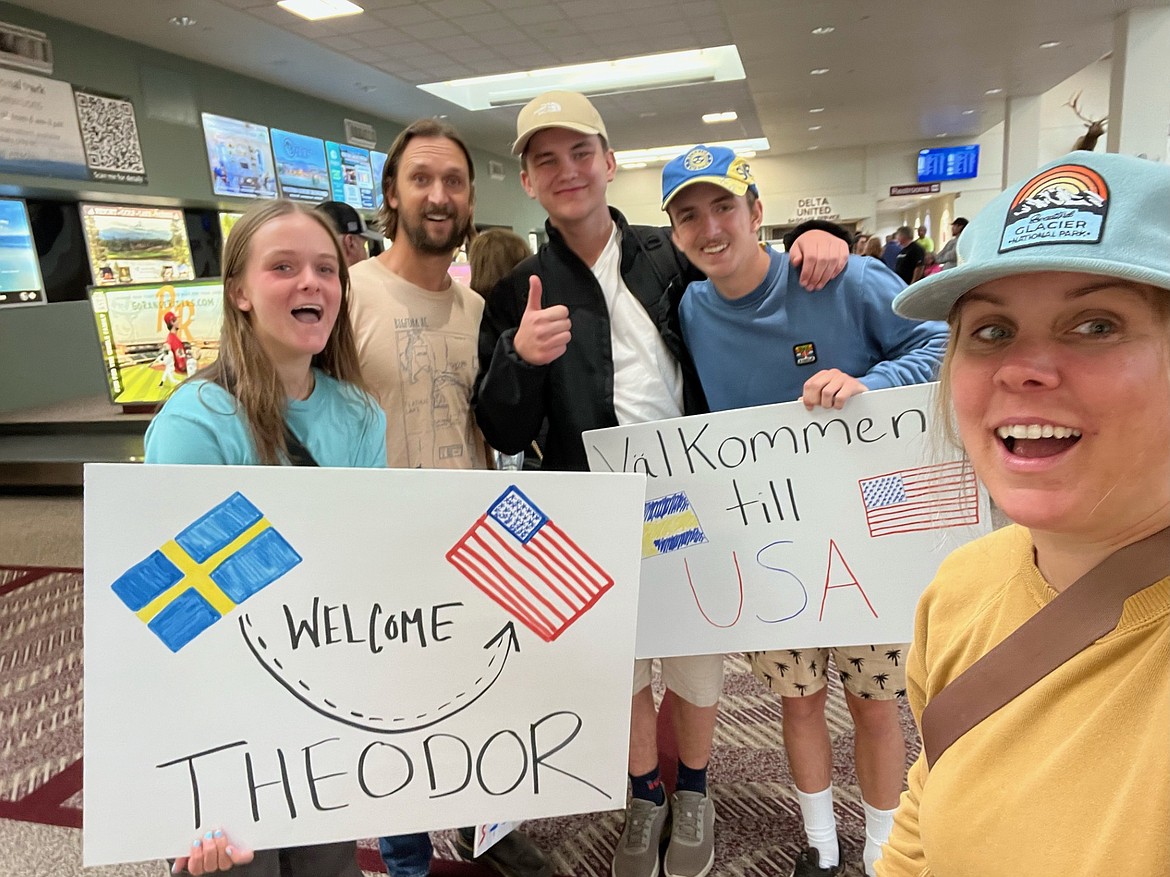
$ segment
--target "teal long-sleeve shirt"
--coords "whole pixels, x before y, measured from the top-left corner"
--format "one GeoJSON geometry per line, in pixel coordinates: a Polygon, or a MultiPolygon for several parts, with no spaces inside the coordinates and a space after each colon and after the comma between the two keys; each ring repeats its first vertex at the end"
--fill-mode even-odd
{"type": "MultiPolygon", "coordinates": [[[[145,436],[145,463],[177,464],[254,465],[260,461],[246,420],[235,399],[220,385],[199,379],[181,384],[152,421],[145,436]]],[[[315,387],[307,400],[290,400],[285,414],[287,425],[322,467],[384,468],[386,464],[385,415],[375,402],[355,387],[340,382],[319,370],[314,370],[315,387]]]]}
{"type": "Polygon", "coordinates": [[[720,295],[710,281],[692,282],[679,305],[682,334],[693,358],[712,411],[798,400],[806,380],[821,370],[835,368],[859,379],[870,390],[934,381],[946,347],[947,329],[945,322],[907,320],[892,311],[892,300],[906,285],[878,259],[850,255],[846,269],[817,293],[799,285],[799,270],[791,269],[787,255],[769,249],[771,264],[762,285],[741,299],[729,300],[720,295]]]}

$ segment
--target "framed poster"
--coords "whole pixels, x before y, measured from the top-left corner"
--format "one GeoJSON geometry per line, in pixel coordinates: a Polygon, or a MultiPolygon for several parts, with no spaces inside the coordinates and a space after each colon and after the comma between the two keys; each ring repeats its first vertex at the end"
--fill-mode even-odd
{"type": "Polygon", "coordinates": [[[333,200],[342,201],[359,210],[374,210],[374,186],[369,151],[363,148],[327,141],[326,148],[333,200]]]}
{"type": "Polygon", "coordinates": [[[74,96],[87,163],[92,179],[111,182],[141,184],[147,183],[145,167],[133,104],[129,99],[74,89],[74,96]]]}
{"type": "Polygon", "coordinates": [[[111,400],[116,404],[145,404],[164,401],[175,388],[201,367],[212,364],[218,357],[223,307],[222,283],[218,278],[213,280],[104,288],[91,287],[90,295],[111,400]]]}
{"type": "Polygon", "coordinates": [[[176,208],[158,208],[82,203],[80,207],[87,250],[95,285],[154,283],[194,279],[190,246],[183,210],[176,208]]]}
{"type": "Polygon", "coordinates": [[[0,68],[0,173],[37,175],[73,179],[88,179],[90,174],[80,133],[72,86],[68,83],[16,71],[0,68]]]}

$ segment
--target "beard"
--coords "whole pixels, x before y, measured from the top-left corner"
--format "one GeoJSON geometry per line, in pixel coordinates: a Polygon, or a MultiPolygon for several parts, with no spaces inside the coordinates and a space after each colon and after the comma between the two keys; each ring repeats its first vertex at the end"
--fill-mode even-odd
{"type": "MultiPolygon", "coordinates": [[[[398,217],[399,226],[411,244],[418,252],[433,255],[449,255],[466,240],[470,225],[470,215],[460,218],[454,209],[447,209],[444,214],[453,220],[450,233],[441,237],[432,236],[432,230],[427,227],[428,221],[422,213],[413,216],[401,211],[398,217]]],[[[429,213],[436,214],[441,211],[429,210],[429,213]]]]}

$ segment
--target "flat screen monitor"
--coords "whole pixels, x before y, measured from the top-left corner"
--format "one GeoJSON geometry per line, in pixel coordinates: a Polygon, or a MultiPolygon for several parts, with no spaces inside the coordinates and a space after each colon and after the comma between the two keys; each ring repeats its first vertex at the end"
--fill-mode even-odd
{"type": "Polygon", "coordinates": [[[90,294],[111,399],[116,404],[145,404],[161,402],[199,368],[213,363],[218,356],[223,307],[222,281],[218,278],[206,280],[138,286],[91,287],[90,294]]]}
{"type": "Polygon", "coordinates": [[[918,154],[917,165],[918,182],[928,182],[945,181],[974,178],[978,173],[979,145],[960,146],[922,149],[918,154]]]}
{"type": "Polygon", "coordinates": [[[369,151],[363,148],[326,141],[326,151],[331,183],[333,200],[342,201],[359,210],[371,210],[375,208],[373,179],[369,151]]]}
{"type": "Polygon", "coordinates": [[[280,191],[284,198],[315,203],[330,199],[330,176],[326,161],[324,143],[321,139],[273,128],[271,132],[272,145],[280,191]]]}
{"type": "Polygon", "coordinates": [[[202,119],[214,194],[223,196],[273,199],[277,197],[276,176],[267,126],[206,113],[202,113],[202,119]]]}
{"type": "Polygon", "coordinates": [[[375,191],[375,207],[380,209],[384,198],[383,193],[382,178],[385,164],[388,158],[388,154],[376,151],[371,151],[370,158],[372,173],[372,180],[375,191]]]}
{"type": "Polygon", "coordinates": [[[36,248],[33,238],[27,209],[24,201],[16,199],[0,199],[0,306],[21,306],[47,303],[36,248]]]}
{"type": "Polygon", "coordinates": [[[98,286],[134,284],[189,280],[194,278],[191,253],[185,218],[182,209],[81,203],[80,208],[84,235],[94,283],[98,286]]]}

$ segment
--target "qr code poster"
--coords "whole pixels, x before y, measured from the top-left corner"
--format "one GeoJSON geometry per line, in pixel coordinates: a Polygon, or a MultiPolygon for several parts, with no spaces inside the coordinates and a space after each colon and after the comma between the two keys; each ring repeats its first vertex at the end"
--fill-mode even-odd
{"type": "Polygon", "coordinates": [[[128,99],[75,90],[75,99],[87,164],[94,180],[145,185],[147,179],[133,105],[128,99]]]}

